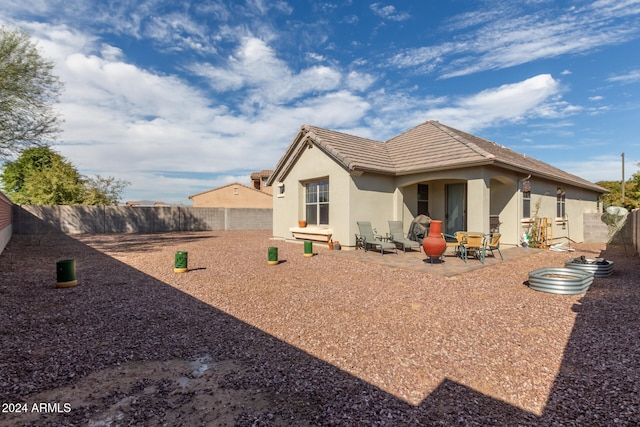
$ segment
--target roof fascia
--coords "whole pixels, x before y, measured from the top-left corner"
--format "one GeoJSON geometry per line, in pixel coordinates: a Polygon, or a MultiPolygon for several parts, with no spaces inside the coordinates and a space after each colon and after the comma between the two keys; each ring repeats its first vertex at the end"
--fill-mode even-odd
{"type": "Polygon", "coordinates": [[[276,182],[282,182],[299,156],[303,148],[305,148],[307,144],[305,138],[308,132],[305,125],[303,125],[283,156],[281,158],[270,176],[266,182],[267,186],[272,186],[276,182]]]}
{"type": "Polygon", "coordinates": [[[502,168],[518,172],[528,174],[549,180],[585,189],[603,194],[608,193],[608,191],[601,187],[596,184],[592,184],[588,185],[568,179],[563,178],[549,174],[535,170],[524,168],[514,166],[508,163],[497,160],[495,165],[502,168]]]}

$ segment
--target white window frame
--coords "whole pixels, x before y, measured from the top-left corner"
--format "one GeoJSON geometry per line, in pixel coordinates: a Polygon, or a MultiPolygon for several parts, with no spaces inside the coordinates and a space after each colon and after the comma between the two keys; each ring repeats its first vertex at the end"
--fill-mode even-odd
{"type": "Polygon", "coordinates": [[[329,190],[329,179],[327,178],[321,179],[307,182],[304,184],[305,190],[305,201],[304,205],[305,209],[305,218],[307,222],[307,226],[329,226],[329,211],[330,207],[329,190]],[[309,213],[315,208],[315,220],[309,213]],[[326,222],[322,222],[322,217],[326,215],[326,222]],[[326,209],[326,214],[323,215],[323,210],[326,209]]]}
{"type": "Polygon", "coordinates": [[[561,219],[566,217],[566,192],[565,188],[558,187],[556,197],[556,218],[561,219]]]}

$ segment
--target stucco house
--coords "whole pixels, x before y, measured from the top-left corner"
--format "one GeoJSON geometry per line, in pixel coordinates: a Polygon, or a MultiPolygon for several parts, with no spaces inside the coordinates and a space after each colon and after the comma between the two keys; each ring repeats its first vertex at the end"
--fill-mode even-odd
{"type": "Polygon", "coordinates": [[[339,240],[343,246],[354,246],[358,221],[370,221],[380,235],[388,232],[388,220],[403,220],[405,233],[417,214],[426,214],[433,219],[443,220],[443,232],[468,231],[488,232],[497,229],[502,235],[501,244],[519,245],[522,234],[530,227],[533,218],[548,218],[549,235],[556,241],[568,238],[575,242],[583,241],[583,213],[595,213],[601,210],[599,199],[607,190],[579,177],[490,141],[433,121],[427,121],[401,134],[383,142],[307,125],[303,125],[278,163],[266,184],[273,186],[273,236],[285,239],[339,240]],[[307,228],[298,228],[298,220],[307,221],[307,228]]]}
{"type": "Polygon", "coordinates": [[[272,208],[272,197],[271,188],[264,185],[268,175],[264,176],[268,171],[260,171],[252,174],[252,182],[251,187],[236,182],[189,196],[193,203],[193,207],[245,208],[272,208]]]}

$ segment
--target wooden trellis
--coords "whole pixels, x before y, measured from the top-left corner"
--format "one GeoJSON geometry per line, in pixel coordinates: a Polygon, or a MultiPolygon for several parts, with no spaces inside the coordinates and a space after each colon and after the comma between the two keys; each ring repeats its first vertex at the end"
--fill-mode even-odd
{"type": "Polygon", "coordinates": [[[552,218],[534,218],[534,224],[532,228],[532,232],[530,237],[532,246],[543,248],[547,248],[551,246],[553,238],[552,227],[552,218]]]}

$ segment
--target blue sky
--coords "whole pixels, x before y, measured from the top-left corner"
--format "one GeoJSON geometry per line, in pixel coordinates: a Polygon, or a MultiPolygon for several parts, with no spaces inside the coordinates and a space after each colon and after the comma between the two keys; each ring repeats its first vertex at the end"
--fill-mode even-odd
{"type": "Polygon", "coordinates": [[[58,109],[65,121],[61,137],[53,146],[85,174],[111,176],[130,181],[123,200],[153,200],[189,204],[188,195],[235,181],[248,184],[250,172],[273,168],[303,123],[324,127],[382,141],[431,119],[499,143],[593,181],[621,179],[621,152],[625,152],[625,176],[637,172],[640,154],[640,0],[381,1],[249,0],[245,1],[111,0],[3,0],[0,10],[0,25],[28,30],[44,55],[52,60],[65,87],[58,109]]]}

